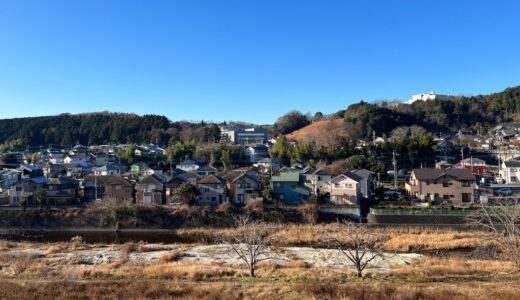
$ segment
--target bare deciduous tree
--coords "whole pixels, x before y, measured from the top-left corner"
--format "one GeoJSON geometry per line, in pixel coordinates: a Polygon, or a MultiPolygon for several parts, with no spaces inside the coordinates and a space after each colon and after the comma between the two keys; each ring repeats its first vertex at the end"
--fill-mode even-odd
{"type": "Polygon", "coordinates": [[[258,263],[262,261],[270,259],[272,256],[271,242],[274,231],[274,227],[268,224],[261,222],[252,220],[249,215],[241,215],[235,219],[235,224],[238,228],[237,233],[233,236],[223,236],[218,238],[219,241],[228,245],[233,252],[235,252],[248,268],[251,277],[255,277],[258,263]]]}
{"type": "Polygon", "coordinates": [[[344,256],[353,264],[356,269],[358,277],[362,277],[362,273],[371,262],[377,258],[385,259],[385,255],[380,246],[381,246],[382,236],[374,231],[369,229],[366,225],[358,223],[346,222],[338,225],[338,228],[335,233],[336,237],[332,238],[331,240],[344,256]]]}
{"type": "Polygon", "coordinates": [[[480,209],[475,213],[469,216],[470,224],[487,229],[495,233],[497,237],[496,242],[501,255],[503,259],[513,262],[519,270],[520,268],[520,256],[517,254],[520,253],[520,205],[514,200],[502,200],[489,205],[480,204],[480,209]]]}

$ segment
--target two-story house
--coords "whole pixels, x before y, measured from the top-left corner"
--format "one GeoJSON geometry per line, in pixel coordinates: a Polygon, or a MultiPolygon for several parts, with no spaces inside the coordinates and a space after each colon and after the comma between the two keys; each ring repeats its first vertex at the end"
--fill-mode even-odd
{"type": "Polygon", "coordinates": [[[94,170],[94,175],[99,176],[109,176],[107,175],[114,176],[120,176],[121,174],[121,167],[113,163],[109,163],[102,166],[96,167],[94,170]]]}
{"type": "Polygon", "coordinates": [[[351,172],[346,172],[331,179],[329,187],[330,191],[330,201],[332,204],[345,205],[360,205],[359,201],[361,197],[361,183],[363,179],[359,176],[351,172]]]}
{"type": "Polygon", "coordinates": [[[70,178],[66,177],[59,177],[55,178],[52,178],[47,181],[47,200],[49,204],[54,205],[65,205],[75,203],[78,199],[78,182],[70,178]]]}
{"type": "Polygon", "coordinates": [[[83,190],[83,198],[87,201],[96,199],[96,193],[95,189],[97,184],[97,195],[98,199],[110,198],[122,201],[121,202],[130,204],[134,202],[133,195],[133,186],[129,181],[122,177],[116,176],[86,176],[83,182],[84,187],[83,190]]]}
{"type": "Polygon", "coordinates": [[[500,175],[503,180],[508,184],[520,183],[520,159],[510,159],[512,160],[502,161],[500,171],[500,175]]]}
{"type": "Polygon", "coordinates": [[[325,194],[329,192],[329,183],[331,179],[331,173],[326,170],[320,169],[316,169],[309,167],[307,167],[302,170],[302,173],[305,177],[306,186],[309,187],[314,195],[320,195],[325,194]]]}
{"type": "Polygon", "coordinates": [[[285,204],[294,205],[303,203],[311,199],[311,191],[305,184],[305,176],[297,172],[282,172],[277,176],[273,176],[271,179],[271,185],[276,200],[284,202],[285,204]]]}
{"type": "Polygon", "coordinates": [[[369,198],[373,195],[374,191],[374,189],[375,173],[370,171],[366,169],[357,169],[350,171],[354,174],[362,178],[361,182],[360,183],[360,188],[361,196],[365,198],[369,198]]]}
{"type": "Polygon", "coordinates": [[[13,206],[18,206],[22,197],[26,198],[29,205],[34,205],[34,196],[35,192],[41,189],[45,189],[47,185],[47,178],[43,177],[32,177],[30,178],[25,178],[19,181],[12,185],[9,191],[10,205],[13,206]]]}
{"type": "Polygon", "coordinates": [[[202,205],[218,205],[227,202],[225,180],[215,175],[210,175],[201,179],[197,182],[197,186],[199,191],[199,195],[197,200],[197,204],[202,205]]]}
{"type": "Polygon", "coordinates": [[[142,205],[161,205],[164,203],[165,195],[165,187],[164,183],[161,178],[155,175],[150,176],[146,177],[138,182],[135,187],[136,191],[136,203],[142,205]]]}
{"type": "Polygon", "coordinates": [[[261,193],[260,191],[261,183],[253,177],[246,172],[234,171],[229,171],[221,176],[225,181],[228,192],[229,200],[234,204],[245,204],[251,200],[260,197],[261,193]]]}
{"type": "Polygon", "coordinates": [[[4,170],[0,170],[0,192],[10,189],[12,185],[19,181],[21,177],[21,172],[17,170],[11,169],[2,169],[4,170]]]}
{"type": "Polygon", "coordinates": [[[423,168],[421,169],[413,169],[409,182],[406,183],[405,187],[410,196],[419,199],[427,201],[432,200],[446,203],[459,204],[469,204],[474,202],[474,192],[476,188],[476,180],[470,169],[457,169],[455,168],[443,169],[423,168]]]}
{"type": "Polygon", "coordinates": [[[460,161],[459,163],[455,164],[455,166],[464,168],[469,169],[471,170],[473,174],[477,175],[481,175],[487,173],[487,166],[485,161],[481,159],[477,158],[470,157],[460,161]]]}

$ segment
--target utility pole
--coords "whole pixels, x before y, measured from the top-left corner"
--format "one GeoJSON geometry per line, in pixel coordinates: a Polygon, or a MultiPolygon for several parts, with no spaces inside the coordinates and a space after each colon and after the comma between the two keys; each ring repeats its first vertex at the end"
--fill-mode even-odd
{"type": "Polygon", "coordinates": [[[98,197],[98,189],[97,178],[97,174],[95,170],[94,169],[95,185],[95,201],[97,201],[98,197]]]}
{"type": "Polygon", "coordinates": [[[462,145],[461,150],[461,163],[464,159],[464,149],[462,145]]]}
{"type": "Polygon", "coordinates": [[[395,150],[393,152],[393,159],[392,161],[394,169],[394,188],[397,188],[397,164],[395,150]]]}

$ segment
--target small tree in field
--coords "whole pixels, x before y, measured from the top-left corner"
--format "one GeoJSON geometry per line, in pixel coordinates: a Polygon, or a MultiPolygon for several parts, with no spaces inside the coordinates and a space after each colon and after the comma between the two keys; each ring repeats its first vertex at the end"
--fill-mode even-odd
{"type": "Polygon", "coordinates": [[[184,204],[192,205],[195,204],[197,197],[200,193],[197,187],[194,185],[187,183],[182,183],[182,184],[178,186],[175,190],[172,195],[172,199],[176,201],[178,201],[184,204]]]}
{"type": "Polygon", "coordinates": [[[43,206],[47,201],[47,191],[43,189],[40,189],[36,191],[35,195],[34,199],[35,197],[36,202],[38,202],[39,206],[39,211],[42,212],[43,206]]]}
{"type": "Polygon", "coordinates": [[[384,260],[385,255],[382,251],[380,246],[382,240],[382,236],[374,231],[369,229],[365,224],[347,222],[339,225],[335,233],[336,237],[332,238],[332,242],[338,249],[354,266],[358,277],[363,277],[363,272],[370,263],[377,258],[383,258],[384,260]]]}
{"type": "Polygon", "coordinates": [[[481,204],[479,211],[469,216],[470,223],[479,227],[487,229],[495,233],[497,246],[501,256],[504,260],[508,260],[515,264],[516,268],[520,271],[520,205],[514,200],[505,200],[493,203],[493,205],[487,205],[481,204]]]}
{"type": "Polygon", "coordinates": [[[219,237],[219,241],[227,244],[232,251],[235,252],[248,268],[251,277],[255,277],[258,263],[262,261],[270,259],[272,255],[271,243],[274,230],[273,226],[262,222],[254,221],[247,215],[243,215],[235,218],[235,224],[238,229],[235,235],[230,237],[226,236],[219,237]]]}
{"type": "Polygon", "coordinates": [[[19,205],[21,205],[24,211],[26,210],[28,202],[28,198],[25,196],[21,196],[19,200],[19,205]]]}

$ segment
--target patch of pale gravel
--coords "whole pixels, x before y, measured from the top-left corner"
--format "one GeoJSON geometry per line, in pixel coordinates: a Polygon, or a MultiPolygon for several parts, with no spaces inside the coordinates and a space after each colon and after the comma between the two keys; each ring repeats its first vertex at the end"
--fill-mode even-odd
{"type": "MultiPolygon", "coordinates": [[[[46,253],[46,249],[39,248],[19,249],[11,249],[7,251],[16,254],[22,253],[35,255],[40,260],[58,263],[60,261],[78,261],[76,266],[91,265],[99,265],[114,262],[126,257],[130,263],[151,264],[159,262],[161,256],[176,251],[179,255],[177,261],[182,262],[204,264],[243,265],[242,259],[226,244],[206,245],[173,245],[147,244],[145,248],[150,250],[145,252],[132,252],[125,255],[118,245],[102,246],[84,250],[69,250],[48,255],[46,253]]],[[[284,247],[279,249],[270,256],[270,260],[280,265],[287,265],[299,260],[311,267],[336,269],[353,269],[353,265],[338,249],[327,249],[304,247],[284,247]]],[[[377,272],[391,272],[393,267],[412,263],[413,261],[422,257],[422,255],[405,253],[406,254],[385,254],[384,258],[378,257],[369,264],[366,271],[377,272]]]]}
{"type": "MultiPolygon", "coordinates": [[[[345,268],[352,269],[355,267],[340,250],[334,249],[327,249],[303,247],[286,247],[285,251],[295,257],[303,261],[308,265],[312,267],[330,268],[339,269],[345,268]]],[[[378,256],[368,264],[367,269],[372,269],[372,271],[385,272],[391,271],[393,266],[409,264],[415,260],[422,257],[422,255],[405,253],[401,254],[387,253],[383,253],[383,256],[378,256]]],[[[368,253],[366,257],[371,257],[368,253]]]]}

